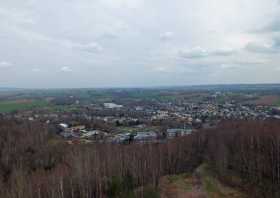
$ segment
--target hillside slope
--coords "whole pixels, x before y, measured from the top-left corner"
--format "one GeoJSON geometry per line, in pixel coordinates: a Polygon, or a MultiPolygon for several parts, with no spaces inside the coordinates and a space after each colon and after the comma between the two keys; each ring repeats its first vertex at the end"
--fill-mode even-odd
{"type": "Polygon", "coordinates": [[[160,181],[160,192],[161,198],[244,198],[249,197],[239,190],[225,185],[221,183],[218,179],[213,176],[205,164],[197,168],[193,174],[189,174],[173,175],[163,177],[160,181]]]}

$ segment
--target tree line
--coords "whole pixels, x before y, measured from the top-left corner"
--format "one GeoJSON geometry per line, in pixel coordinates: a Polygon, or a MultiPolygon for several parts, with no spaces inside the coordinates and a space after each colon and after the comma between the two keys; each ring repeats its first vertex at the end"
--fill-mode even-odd
{"type": "Polygon", "coordinates": [[[0,124],[0,198],[79,198],[150,197],[157,188],[160,178],[165,175],[191,172],[202,163],[208,163],[219,178],[232,185],[237,185],[245,190],[250,190],[252,197],[279,197],[280,169],[280,121],[231,121],[223,122],[217,128],[198,132],[186,137],[177,138],[164,143],[134,144],[127,145],[111,144],[97,144],[69,145],[60,140],[55,134],[49,132],[48,125],[37,122],[30,122],[1,119],[0,124]],[[233,176],[241,178],[241,182],[237,183],[232,180],[233,176]]]}

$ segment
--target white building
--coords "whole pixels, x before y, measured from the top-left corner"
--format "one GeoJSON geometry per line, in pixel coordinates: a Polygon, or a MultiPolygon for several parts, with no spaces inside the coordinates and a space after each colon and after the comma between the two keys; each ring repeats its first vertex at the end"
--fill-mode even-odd
{"type": "Polygon", "coordinates": [[[104,103],[104,107],[107,108],[113,109],[114,108],[122,108],[123,106],[124,105],[120,105],[113,103],[104,103]]]}

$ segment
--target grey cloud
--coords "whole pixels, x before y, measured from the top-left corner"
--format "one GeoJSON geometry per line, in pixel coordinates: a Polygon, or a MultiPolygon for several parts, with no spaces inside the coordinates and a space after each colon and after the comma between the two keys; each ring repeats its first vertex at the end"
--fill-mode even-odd
{"type": "MultiPolygon", "coordinates": [[[[255,29],[254,32],[259,33],[267,33],[280,32],[280,20],[279,18],[275,18],[277,19],[274,19],[266,24],[265,24],[261,27],[255,29]]],[[[278,17],[280,17],[279,15],[278,17]]]]}
{"type": "Polygon", "coordinates": [[[11,22],[10,23],[24,24],[28,24],[30,25],[35,24],[35,23],[34,19],[27,14],[27,12],[21,12],[21,10],[15,9],[6,9],[0,8],[0,17],[6,21],[7,23],[11,22]]]}
{"type": "Polygon", "coordinates": [[[221,69],[230,69],[235,68],[240,66],[241,65],[231,64],[222,64],[220,65],[221,69]]]}
{"type": "Polygon", "coordinates": [[[40,72],[43,71],[39,68],[32,68],[31,71],[34,72],[40,72]]]}
{"type": "Polygon", "coordinates": [[[91,53],[99,53],[103,51],[103,47],[97,43],[96,42],[92,42],[92,43],[81,45],[83,44],[75,44],[72,46],[76,49],[80,49],[79,50],[91,53]]]}
{"type": "Polygon", "coordinates": [[[255,42],[251,42],[246,45],[245,49],[251,52],[260,53],[272,54],[280,52],[280,46],[278,42],[274,41],[272,44],[268,44],[255,42]]]}
{"type": "Polygon", "coordinates": [[[108,39],[116,39],[120,36],[118,34],[111,32],[105,32],[101,37],[101,38],[108,39]]]}
{"type": "Polygon", "coordinates": [[[167,41],[172,39],[174,35],[174,33],[172,32],[165,32],[160,34],[160,39],[163,41],[167,41]]]}
{"type": "Polygon", "coordinates": [[[252,62],[236,62],[232,61],[234,62],[222,63],[220,66],[221,69],[226,69],[224,70],[233,69],[239,69],[241,71],[243,69],[248,67],[249,66],[254,66],[260,63],[252,62]]]}
{"type": "Polygon", "coordinates": [[[196,47],[189,50],[180,50],[178,54],[179,54],[179,57],[191,59],[204,58],[204,57],[217,56],[229,56],[235,53],[235,50],[231,49],[224,49],[208,50],[200,47],[196,47]]]}
{"type": "Polygon", "coordinates": [[[208,51],[200,47],[195,47],[195,48],[188,50],[180,50],[179,52],[179,56],[183,58],[187,58],[189,59],[196,58],[200,58],[207,57],[209,55],[208,51]]]}
{"type": "Polygon", "coordinates": [[[7,69],[12,67],[14,65],[12,63],[4,61],[1,61],[0,64],[0,69],[7,69]]]}
{"type": "Polygon", "coordinates": [[[60,69],[61,72],[72,72],[73,71],[70,67],[66,66],[62,67],[60,69]]]}
{"type": "Polygon", "coordinates": [[[235,51],[237,50],[229,49],[225,49],[227,48],[223,49],[219,49],[212,52],[209,54],[220,56],[229,56],[237,52],[235,51]]]}

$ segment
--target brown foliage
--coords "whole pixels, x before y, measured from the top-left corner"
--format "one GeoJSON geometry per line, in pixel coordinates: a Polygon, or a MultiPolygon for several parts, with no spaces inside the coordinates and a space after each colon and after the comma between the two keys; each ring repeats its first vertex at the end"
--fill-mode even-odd
{"type": "Polygon", "coordinates": [[[11,121],[2,121],[0,129],[1,138],[0,143],[1,153],[0,160],[0,185],[4,187],[0,193],[0,197],[10,198],[19,197],[24,198],[35,197],[46,198],[53,197],[57,198],[68,197],[107,197],[108,185],[113,177],[128,179],[126,185],[134,187],[143,186],[147,184],[157,186],[160,177],[167,174],[174,174],[191,170],[201,163],[197,155],[198,148],[194,146],[194,142],[195,136],[176,140],[161,144],[135,144],[127,145],[105,144],[82,145],[52,144],[48,135],[46,126],[36,123],[26,123],[11,121]]]}
{"type": "Polygon", "coordinates": [[[279,197],[280,171],[280,126],[279,121],[246,121],[224,122],[218,128],[199,132],[187,137],[175,139],[164,143],[119,145],[113,144],[69,145],[62,143],[53,143],[53,139],[48,133],[48,129],[45,125],[34,122],[24,122],[0,120],[0,198],[38,198],[94,198],[110,197],[113,178],[122,182],[123,188],[132,188],[139,189],[148,184],[154,187],[158,186],[159,180],[164,175],[181,173],[191,171],[204,161],[208,162],[221,178],[228,182],[227,177],[231,175],[237,175],[241,177],[244,185],[239,186],[245,188],[253,186],[255,190],[251,192],[253,197],[279,197]]]}
{"type": "Polygon", "coordinates": [[[250,121],[226,122],[216,129],[204,133],[208,142],[207,145],[207,153],[208,161],[221,177],[225,178],[233,174],[236,174],[242,178],[243,182],[243,186],[247,191],[249,187],[248,184],[255,189],[253,197],[280,197],[279,191],[280,177],[280,125],[279,121],[274,121],[250,121]]]}

